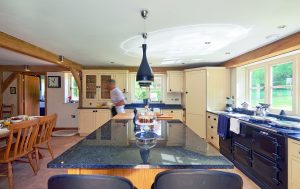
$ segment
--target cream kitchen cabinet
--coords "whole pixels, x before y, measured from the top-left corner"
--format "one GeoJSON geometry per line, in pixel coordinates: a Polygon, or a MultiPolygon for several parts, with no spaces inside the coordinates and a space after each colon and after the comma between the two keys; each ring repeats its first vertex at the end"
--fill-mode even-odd
{"type": "Polygon", "coordinates": [[[177,120],[183,121],[183,110],[181,109],[163,109],[162,112],[163,114],[167,114],[173,116],[174,119],[179,119],[177,120]]]}
{"type": "Polygon", "coordinates": [[[218,121],[218,116],[219,115],[208,112],[207,113],[207,117],[206,121],[207,127],[207,141],[213,145],[217,148],[219,149],[219,137],[217,133],[218,121]]]}
{"type": "Polygon", "coordinates": [[[184,96],[186,109],[186,121],[187,125],[192,129],[201,137],[206,139],[207,137],[206,110],[223,110],[225,107],[225,103],[226,97],[230,95],[230,72],[228,69],[221,67],[205,67],[203,68],[189,69],[185,70],[185,92],[184,96]]]}
{"type": "Polygon", "coordinates": [[[85,136],[89,134],[98,128],[111,119],[111,111],[108,109],[79,109],[79,132],[80,136],[85,136]]]}
{"type": "Polygon", "coordinates": [[[108,88],[109,81],[112,79],[115,79],[117,87],[121,90],[122,90],[124,94],[128,92],[128,71],[126,70],[83,70],[83,83],[82,81],[83,89],[83,107],[96,107],[98,102],[101,101],[106,101],[110,100],[110,91],[108,88]]]}
{"type": "Polygon", "coordinates": [[[300,187],[300,178],[299,180],[300,172],[300,141],[297,141],[292,139],[288,139],[288,189],[299,189],[300,187]]]}
{"type": "Polygon", "coordinates": [[[183,87],[184,79],[184,75],[183,71],[167,71],[167,92],[183,93],[184,91],[183,87]]]}

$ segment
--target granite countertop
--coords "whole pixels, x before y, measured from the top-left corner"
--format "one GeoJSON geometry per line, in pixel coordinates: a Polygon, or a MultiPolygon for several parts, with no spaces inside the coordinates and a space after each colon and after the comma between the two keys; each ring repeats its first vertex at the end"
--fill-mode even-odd
{"type": "MultiPolygon", "coordinates": [[[[150,103],[149,106],[151,108],[169,109],[184,109],[182,105],[178,104],[172,104],[156,103],[150,103]]],[[[140,108],[144,108],[145,106],[145,104],[141,103],[130,103],[132,104],[127,104],[125,105],[125,109],[131,109],[140,108]]],[[[77,109],[111,109],[108,107],[80,107],[77,109]]]]}
{"type": "MultiPolygon", "coordinates": [[[[246,117],[239,117],[241,118],[237,118],[242,122],[244,122],[249,124],[254,127],[258,127],[263,130],[269,131],[280,134],[284,135],[285,137],[300,141],[300,129],[292,129],[281,127],[272,126],[271,124],[258,122],[253,121],[246,117]]],[[[225,114],[227,115],[230,117],[234,117],[232,115],[236,114],[242,114],[239,112],[231,112],[229,116],[229,112],[221,111],[216,111],[208,110],[206,111],[211,113],[218,114],[225,114]]],[[[295,121],[299,122],[296,120],[300,118],[290,117],[282,117],[275,115],[270,114],[272,118],[273,117],[280,117],[280,119],[285,119],[295,121]]],[[[245,116],[250,116],[246,114],[245,114],[245,116]]]]}
{"type": "Polygon", "coordinates": [[[167,120],[158,121],[150,130],[156,133],[159,137],[156,145],[148,151],[137,146],[135,138],[135,133],[143,131],[149,127],[134,126],[133,121],[123,120],[111,120],[102,126],[65,152],[47,164],[47,168],[91,168],[93,169],[110,168],[181,168],[220,169],[233,168],[233,164],[227,159],[219,153],[219,151],[202,139],[180,121],[179,120],[165,121],[167,120]]]}

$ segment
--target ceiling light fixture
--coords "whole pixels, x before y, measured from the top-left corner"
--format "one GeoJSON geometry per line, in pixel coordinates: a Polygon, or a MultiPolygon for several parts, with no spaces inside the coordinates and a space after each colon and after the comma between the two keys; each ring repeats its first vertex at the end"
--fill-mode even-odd
{"type": "Polygon", "coordinates": [[[272,34],[265,37],[267,38],[265,39],[270,40],[276,40],[281,36],[278,34],[272,34]]]}
{"type": "Polygon", "coordinates": [[[229,52],[224,53],[227,55],[232,54],[229,52]]]}
{"type": "Polygon", "coordinates": [[[144,42],[142,45],[143,54],[141,63],[136,76],[136,81],[139,83],[140,87],[149,87],[154,80],[154,76],[151,68],[148,62],[146,54],[147,45],[146,42],[148,36],[146,32],[146,20],[148,13],[148,11],[146,10],[142,10],[141,13],[141,15],[144,20],[144,33],[142,33],[142,36],[144,40],[144,42]]]}
{"type": "Polygon", "coordinates": [[[64,56],[60,55],[59,56],[59,62],[63,63],[64,61],[64,56]]]}
{"type": "Polygon", "coordinates": [[[28,65],[25,65],[24,68],[25,73],[26,72],[30,72],[32,70],[30,70],[28,65]]]}
{"type": "Polygon", "coordinates": [[[211,44],[211,42],[205,42],[206,46],[207,45],[211,44]]]}
{"type": "Polygon", "coordinates": [[[278,29],[282,29],[286,28],[286,25],[281,25],[277,26],[278,29]]]}

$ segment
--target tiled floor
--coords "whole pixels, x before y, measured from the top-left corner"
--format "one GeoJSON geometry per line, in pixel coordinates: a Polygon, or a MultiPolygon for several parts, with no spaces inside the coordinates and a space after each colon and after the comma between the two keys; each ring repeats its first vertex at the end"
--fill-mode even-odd
{"type": "MultiPolygon", "coordinates": [[[[41,151],[44,157],[41,161],[41,168],[36,177],[34,175],[29,165],[29,164],[20,163],[16,163],[13,165],[14,185],[14,189],[47,189],[47,181],[50,176],[58,174],[66,173],[66,170],[58,169],[47,169],[46,165],[51,159],[50,155],[49,155],[48,151],[41,151]]],[[[78,135],[74,137],[54,137],[51,143],[53,147],[55,155],[56,156],[64,151],[76,143],[81,139],[78,135]]],[[[242,173],[238,169],[228,170],[228,171],[237,173],[243,178],[244,184],[244,189],[258,189],[259,187],[257,186],[249,179],[242,173]]],[[[0,189],[7,189],[7,177],[0,177],[0,189]]],[[[5,165],[0,164],[0,171],[4,170],[5,165]]]]}

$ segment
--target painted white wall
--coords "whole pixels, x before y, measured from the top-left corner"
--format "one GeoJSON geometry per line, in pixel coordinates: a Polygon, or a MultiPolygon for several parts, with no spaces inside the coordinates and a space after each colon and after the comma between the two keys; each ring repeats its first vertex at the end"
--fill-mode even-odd
{"type": "Polygon", "coordinates": [[[54,113],[58,114],[58,118],[56,127],[72,128],[77,127],[78,127],[78,112],[77,107],[78,109],[78,103],[65,103],[65,92],[64,73],[62,72],[49,72],[48,71],[47,76],[61,76],[61,88],[47,88],[47,114],[50,115],[54,113]],[[75,114],[75,118],[70,117],[75,114]]]}
{"type": "MultiPolygon", "coordinates": [[[[14,105],[13,112],[14,117],[16,114],[17,116],[17,94],[10,94],[10,87],[17,87],[17,80],[16,78],[4,92],[3,95],[3,104],[9,105],[12,104],[14,105]]],[[[3,72],[3,82],[9,75],[13,72],[3,72]]],[[[18,91],[17,92],[18,94],[18,91]]]]}

